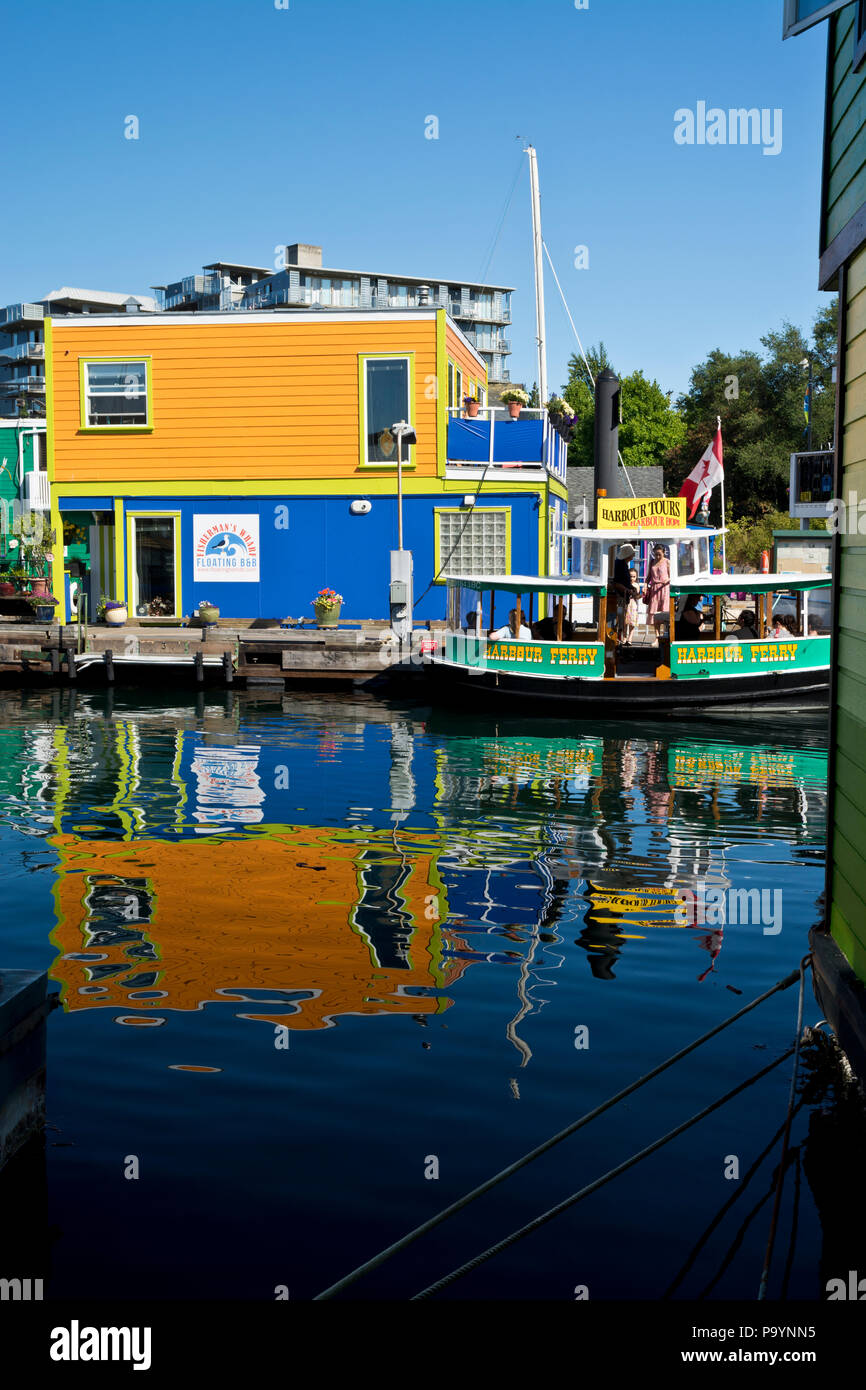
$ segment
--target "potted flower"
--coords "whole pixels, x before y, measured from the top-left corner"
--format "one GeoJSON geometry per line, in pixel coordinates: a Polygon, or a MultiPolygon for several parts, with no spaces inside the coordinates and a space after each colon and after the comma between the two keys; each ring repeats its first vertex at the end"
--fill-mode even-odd
{"type": "Polygon", "coordinates": [[[15,584],[11,569],[5,567],[0,570],[0,597],[8,597],[15,594],[15,584]]]}
{"type": "Polygon", "coordinates": [[[517,419],[523,406],[528,406],[530,402],[530,397],[528,393],[521,388],[515,387],[507,390],[502,393],[501,398],[502,402],[508,406],[509,414],[512,419],[517,419]]]}
{"type": "Polygon", "coordinates": [[[312,602],[319,628],[334,628],[338,626],[343,597],[330,588],[321,589],[312,602]]]}
{"type": "Polygon", "coordinates": [[[107,598],[102,595],[97,606],[97,620],[104,621],[107,625],[116,626],[122,625],[127,621],[128,613],[126,601],[107,598]]]}
{"type": "Polygon", "coordinates": [[[27,601],[33,609],[35,620],[39,622],[51,622],[54,618],[54,610],[58,601],[52,594],[33,593],[27,596],[27,601]]]}
{"type": "Polygon", "coordinates": [[[198,606],[198,617],[203,626],[215,625],[220,617],[220,608],[206,600],[201,600],[198,606]]]}
{"type": "Polygon", "coordinates": [[[464,405],[467,417],[474,418],[479,414],[480,403],[477,397],[473,395],[468,395],[464,397],[464,405]]]}

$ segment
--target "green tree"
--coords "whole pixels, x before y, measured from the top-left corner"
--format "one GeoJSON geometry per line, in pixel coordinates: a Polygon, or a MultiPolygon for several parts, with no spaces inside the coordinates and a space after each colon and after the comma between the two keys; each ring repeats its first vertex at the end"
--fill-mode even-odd
{"type": "Polygon", "coordinates": [[[788,507],[789,454],[807,447],[803,404],[808,374],[800,363],[811,355],[813,368],[812,448],[826,447],[833,439],[834,394],[831,377],[835,361],[837,303],[835,299],[818,312],[810,341],[790,322],[760,339],[763,352],[746,350],[730,355],[716,348],[692,372],[689,389],[677,402],[685,427],[685,438],[672,455],[667,488],[674,494],[703,453],[716,429],[716,417],[721,417],[724,449],[726,500],[729,516],[760,517],[767,507],[783,511],[788,507]]]}
{"type": "MultiPolygon", "coordinates": [[[[677,411],[671,404],[669,393],[664,392],[657,381],[648,379],[640,369],[621,379],[621,421],[619,439],[623,461],[628,467],[637,466],[663,465],[673,450],[680,448],[685,437],[685,426],[677,411]]],[[[594,405],[594,380],[603,369],[614,369],[603,342],[587,353],[588,368],[582,359],[573,354],[569,361],[569,379],[561,393],[576,411],[575,436],[569,450],[569,465],[593,465],[594,405]]]]}

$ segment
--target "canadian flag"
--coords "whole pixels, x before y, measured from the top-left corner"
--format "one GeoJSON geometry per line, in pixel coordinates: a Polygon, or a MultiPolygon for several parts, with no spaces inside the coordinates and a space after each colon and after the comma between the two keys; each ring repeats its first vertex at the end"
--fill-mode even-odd
{"type": "Polygon", "coordinates": [[[709,498],[713,488],[724,479],[721,425],[719,418],[713,442],[709,445],[699,461],[682,485],[679,495],[686,497],[690,508],[689,519],[693,518],[703,498],[709,498]]]}

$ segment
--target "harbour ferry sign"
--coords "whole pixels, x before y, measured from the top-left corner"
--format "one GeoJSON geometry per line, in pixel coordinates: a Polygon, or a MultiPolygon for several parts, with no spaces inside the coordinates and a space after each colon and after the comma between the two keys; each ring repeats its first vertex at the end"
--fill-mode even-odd
{"type": "Polygon", "coordinates": [[[622,499],[597,498],[597,530],[601,531],[629,529],[654,530],[669,530],[673,528],[686,528],[686,499],[682,497],[663,497],[659,498],[622,499]]]}

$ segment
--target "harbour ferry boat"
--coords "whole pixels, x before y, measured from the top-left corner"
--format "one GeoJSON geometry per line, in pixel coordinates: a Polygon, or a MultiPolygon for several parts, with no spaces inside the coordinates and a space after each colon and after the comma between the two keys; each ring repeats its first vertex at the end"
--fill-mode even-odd
{"type": "Polygon", "coordinates": [[[632,529],[571,531],[573,573],[564,576],[456,575],[447,576],[447,619],[442,644],[430,667],[431,680],[443,698],[471,699],[491,705],[506,702],[577,709],[596,716],[681,715],[693,710],[759,710],[771,703],[775,710],[821,707],[828,699],[830,658],[829,573],[712,574],[713,541],[722,533],[708,528],[632,529]],[[632,546],[639,563],[658,544],[667,555],[671,588],[665,609],[637,626],[637,639],[627,645],[622,639],[621,608],[614,582],[614,563],[621,546],[632,546]]]}

